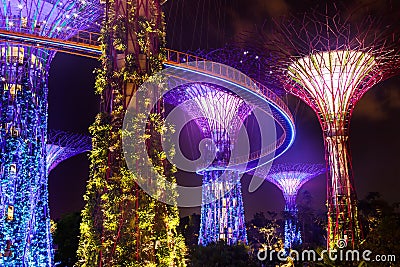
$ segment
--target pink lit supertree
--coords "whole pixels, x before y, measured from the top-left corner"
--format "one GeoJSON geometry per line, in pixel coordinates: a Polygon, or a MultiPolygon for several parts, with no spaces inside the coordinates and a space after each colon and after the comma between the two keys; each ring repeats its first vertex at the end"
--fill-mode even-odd
{"type": "Polygon", "coordinates": [[[288,22],[278,24],[277,31],[273,33],[262,32],[257,47],[268,56],[266,73],[270,73],[272,78],[288,92],[300,98],[312,108],[317,114],[323,133],[326,152],[326,162],[329,168],[327,175],[328,232],[327,247],[331,249],[335,247],[339,241],[354,247],[358,244],[360,237],[359,225],[357,218],[357,198],[353,182],[351,161],[348,144],[349,126],[352,113],[357,102],[368,90],[376,84],[398,73],[400,64],[399,55],[399,39],[390,26],[380,28],[378,21],[370,16],[365,16],[363,21],[357,21],[353,13],[345,19],[342,18],[336,8],[335,15],[314,11],[301,17],[293,18],[288,22]]]}
{"type": "Polygon", "coordinates": [[[302,242],[300,230],[298,224],[296,198],[301,187],[307,182],[313,178],[324,173],[326,168],[321,164],[274,164],[270,170],[266,169],[265,173],[260,169],[259,174],[263,173],[265,179],[276,185],[282,192],[285,200],[285,211],[287,214],[285,221],[285,247],[290,248],[296,245],[300,245],[302,242]]]}

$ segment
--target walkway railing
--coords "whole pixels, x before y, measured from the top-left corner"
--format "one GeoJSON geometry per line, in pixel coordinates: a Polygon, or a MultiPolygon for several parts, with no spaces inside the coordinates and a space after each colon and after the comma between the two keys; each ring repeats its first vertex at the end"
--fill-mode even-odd
{"type": "MultiPolygon", "coordinates": [[[[18,32],[0,28],[0,40],[5,40],[11,43],[22,44],[29,46],[43,48],[87,57],[98,58],[101,54],[100,44],[98,39],[101,34],[87,31],[78,31],[74,32],[74,35],[66,40],[57,38],[52,38],[40,35],[39,32],[33,32],[27,29],[26,28],[26,32],[22,29],[18,32]]],[[[63,34],[67,34],[65,31],[63,34]]]]}
{"type": "MultiPolygon", "coordinates": [[[[286,104],[273,92],[265,86],[255,81],[236,69],[226,65],[216,62],[209,61],[203,58],[174,50],[166,49],[166,63],[172,65],[184,65],[185,68],[215,76],[242,86],[266,97],[269,101],[272,104],[285,113],[293,126],[294,124],[294,120],[286,104]]],[[[284,143],[287,137],[286,129],[283,128],[283,133],[277,140],[258,151],[245,155],[231,159],[230,160],[230,165],[240,165],[250,161],[253,161],[271,154],[284,143]]],[[[282,126],[280,122],[277,123],[282,126]]],[[[203,166],[204,168],[208,166],[203,166]]]]}
{"type": "MultiPolygon", "coordinates": [[[[229,66],[216,62],[209,61],[203,58],[170,49],[166,49],[166,63],[172,65],[183,65],[188,69],[218,77],[249,89],[254,92],[262,95],[273,105],[284,113],[292,125],[294,125],[294,120],[286,104],[272,91],[265,86],[250,78],[241,72],[229,66]]],[[[42,47],[62,52],[70,53],[88,57],[92,57],[96,58],[100,56],[101,50],[99,41],[100,33],[85,31],[74,31],[77,33],[67,40],[46,37],[36,34],[26,33],[0,29],[0,39],[37,47],[42,47]]],[[[284,143],[287,137],[286,129],[282,127],[284,131],[278,140],[264,148],[249,155],[245,155],[231,160],[232,164],[242,164],[249,161],[252,161],[270,154],[284,143]]],[[[281,126],[281,122],[277,121],[281,126]]]]}
{"type": "Polygon", "coordinates": [[[246,75],[236,69],[220,63],[216,62],[209,61],[206,59],[170,49],[166,49],[167,57],[167,62],[173,65],[178,64],[186,64],[187,68],[195,70],[200,71],[231,81],[244,87],[250,89],[255,92],[263,95],[280,109],[284,111],[288,115],[289,119],[293,122],[293,118],[287,106],[281,98],[279,97],[272,91],[262,84],[250,78],[246,75]],[[211,62],[209,64],[205,64],[205,61],[211,62]]]}

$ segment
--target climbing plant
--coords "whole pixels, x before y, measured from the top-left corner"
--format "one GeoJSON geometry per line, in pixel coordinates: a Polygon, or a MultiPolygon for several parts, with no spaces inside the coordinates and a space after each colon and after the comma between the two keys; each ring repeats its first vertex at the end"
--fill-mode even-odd
{"type": "MultiPolygon", "coordinates": [[[[183,238],[176,230],[179,220],[177,207],[162,203],[145,193],[137,184],[138,179],[150,180],[147,173],[138,171],[133,173],[127,167],[123,153],[122,142],[122,126],[129,96],[125,94],[127,86],[133,86],[133,92],[154,73],[161,70],[164,58],[165,34],[164,25],[157,16],[161,14],[157,3],[149,0],[152,17],[138,16],[136,5],[140,0],[127,3],[128,16],[124,17],[119,14],[113,1],[109,1],[109,11],[103,25],[100,42],[102,50],[101,66],[96,72],[95,92],[102,96],[102,109],[89,129],[92,136],[93,148],[90,154],[90,177],[87,184],[87,190],[84,197],[86,204],[82,214],[81,233],[76,266],[111,266],[115,267],[142,266],[185,266],[184,258],[186,249],[183,238]],[[144,55],[146,68],[144,72],[139,57],[144,55]],[[154,37],[158,40],[158,46],[154,48],[154,37]]],[[[173,150],[163,152],[161,146],[161,137],[174,129],[164,124],[162,100],[153,115],[141,114],[141,119],[147,120],[149,126],[144,135],[139,136],[133,133],[139,142],[145,142],[148,154],[155,169],[165,180],[174,184],[176,168],[166,160],[165,153],[173,154],[173,150]]],[[[165,191],[165,184],[160,183],[155,185],[160,195],[165,191]]],[[[135,155],[137,167],[143,166],[145,160],[135,155]]],[[[137,128],[140,121],[133,119],[129,123],[137,128]]],[[[139,101],[135,105],[146,105],[139,101]]]]}

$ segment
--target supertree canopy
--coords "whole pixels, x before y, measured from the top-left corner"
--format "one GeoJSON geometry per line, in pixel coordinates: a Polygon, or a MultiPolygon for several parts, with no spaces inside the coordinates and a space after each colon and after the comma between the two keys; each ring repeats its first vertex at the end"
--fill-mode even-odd
{"type": "Polygon", "coordinates": [[[234,244],[240,242],[247,243],[246,231],[239,173],[236,169],[226,170],[231,156],[232,149],[235,144],[237,132],[245,118],[251,113],[252,107],[247,104],[243,99],[231,92],[221,87],[216,86],[212,84],[196,83],[192,83],[181,87],[172,91],[165,96],[165,100],[176,103],[191,99],[190,104],[185,103],[184,107],[195,120],[203,136],[211,139],[214,145],[207,145],[206,157],[212,163],[200,172],[203,174],[202,185],[202,193],[201,222],[198,243],[204,245],[221,240],[225,240],[227,244],[234,244]]]}
{"type": "Polygon", "coordinates": [[[273,183],[282,191],[285,201],[285,210],[286,214],[285,223],[285,247],[290,248],[294,245],[298,245],[302,243],[301,232],[298,223],[296,199],[299,190],[302,186],[304,184],[313,178],[325,172],[325,167],[321,164],[274,164],[270,170],[265,175],[265,179],[273,183]]]}
{"type": "Polygon", "coordinates": [[[76,155],[91,150],[91,141],[90,137],[83,135],[78,134],[74,134],[62,131],[51,130],[48,134],[48,142],[46,145],[46,154],[47,152],[46,165],[47,173],[50,173],[58,164],[67,159],[76,155]]]}
{"type": "MultiPolygon", "coordinates": [[[[54,53],[42,48],[26,46],[22,43],[1,42],[0,47],[0,87],[1,99],[0,103],[1,139],[1,198],[0,213],[7,214],[0,219],[0,266],[52,266],[52,256],[51,237],[48,230],[50,226],[47,198],[48,193],[47,187],[46,150],[47,136],[47,95],[48,91],[47,82],[48,72],[54,53]]],[[[0,8],[0,29],[4,31],[15,32],[25,35],[33,34],[42,36],[46,38],[57,38],[66,39],[76,34],[78,30],[90,27],[101,15],[102,11],[94,1],[12,1],[3,2],[0,8]]]]}
{"type": "Polygon", "coordinates": [[[360,237],[357,217],[356,196],[352,175],[351,160],[348,147],[349,125],[352,112],[358,100],[374,85],[399,72],[400,61],[399,54],[399,39],[390,26],[379,28],[379,22],[370,16],[366,16],[362,22],[351,16],[344,20],[337,11],[333,16],[315,11],[300,18],[293,18],[290,22],[278,23],[278,30],[273,34],[261,34],[259,47],[270,59],[269,69],[265,71],[289,92],[300,98],[305,102],[317,113],[323,132],[326,151],[326,160],[329,167],[327,183],[328,207],[328,233],[327,244],[328,248],[334,248],[339,240],[343,240],[353,247],[357,245],[360,237]]]}

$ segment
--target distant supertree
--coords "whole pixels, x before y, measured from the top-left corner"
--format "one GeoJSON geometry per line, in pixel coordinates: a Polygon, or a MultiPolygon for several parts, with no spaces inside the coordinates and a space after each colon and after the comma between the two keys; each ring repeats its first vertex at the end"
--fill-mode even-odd
{"type": "Polygon", "coordinates": [[[306,102],[317,114],[323,131],[326,153],[326,161],[329,167],[327,183],[328,201],[328,229],[327,248],[334,248],[340,241],[353,247],[358,244],[360,237],[359,226],[357,216],[357,199],[353,181],[350,155],[348,146],[349,126],[351,115],[356,104],[363,94],[376,84],[394,75],[399,72],[400,60],[399,56],[400,46],[399,38],[395,35],[390,26],[378,28],[379,22],[367,15],[363,21],[355,21],[354,17],[350,16],[346,19],[342,19],[338,11],[334,8],[335,14],[331,15],[315,11],[300,17],[293,18],[288,22],[278,23],[278,31],[271,33],[259,33],[259,52],[263,52],[269,60],[269,69],[265,73],[271,73],[271,79],[291,93],[306,102]]]}
{"type": "Polygon", "coordinates": [[[52,241],[49,233],[50,225],[48,203],[47,204],[48,193],[46,161],[47,126],[48,104],[47,100],[48,92],[48,74],[55,51],[46,49],[45,45],[30,46],[25,43],[34,35],[36,39],[46,40],[51,43],[52,38],[66,40],[77,34],[79,30],[99,27],[95,24],[104,12],[98,0],[68,0],[62,1],[44,0],[10,0],[3,3],[0,8],[0,28],[3,38],[8,35],[18,35],[21,41],[6,41],[0,42],[0,122],[1,126],[0,135],[1,166],[0,177],[0,240],[0,266],[52,266],[52,241]]]}
{"type": "Polygon", "coordinates": [[[325,172],[325,167],[321,164],[275,164],[265,175],[265,179],[273,183],[282,191],[285,201],[285,210],[286,214],[285,225],[285,247],[290,248],[294,245],[302,244],[300,229],[298,225],[298,221],[296,199],[299,190],[302,186],[304,184],[313,178],[325,172]]]}
{"type": "Polygon", "coordinates": [[[49,173],[61,162],[67,159],[76,155],[91,150],[91,140],[89,136],[83,135],[70,133],[62,131],[54,130],[50,130],[48,134],[48,142],[46,145],[46,153],[47,151],[46,159],[46,163],[47,173],[49,173]]]}

